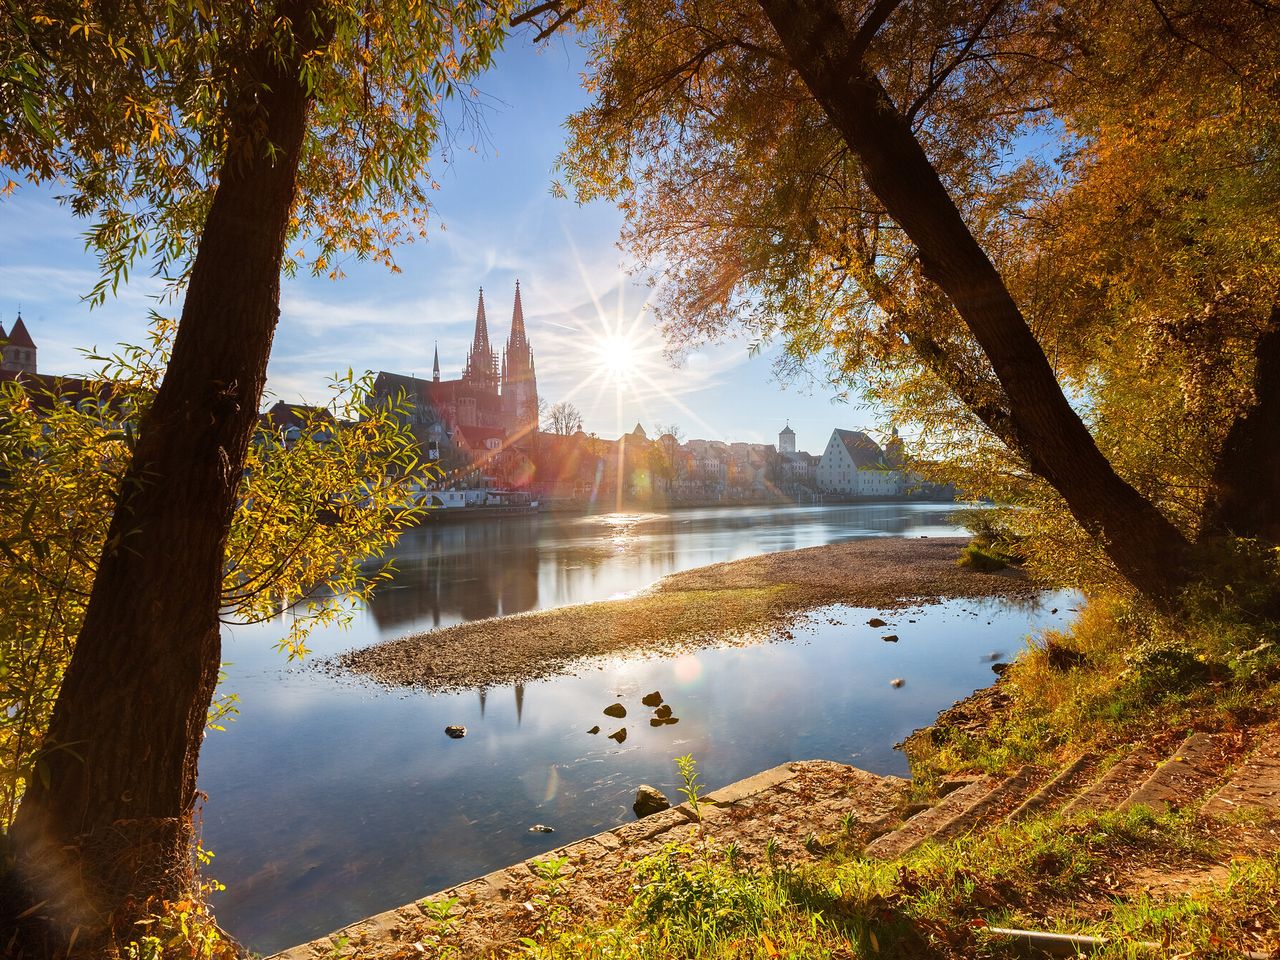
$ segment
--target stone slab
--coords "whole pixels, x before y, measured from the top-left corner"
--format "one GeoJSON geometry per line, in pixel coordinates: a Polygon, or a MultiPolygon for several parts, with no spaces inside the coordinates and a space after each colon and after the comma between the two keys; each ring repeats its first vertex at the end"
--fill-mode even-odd
{"type": "Polygon", "coordinates": [[[1149,777],[1126,798],[1118,809],[1125,810],[1141,805],[1160,812],[1179,808],[1201,797],[1218,778],[1221,752],[1218,739],[1210,734],[1197,732],[1188,737],[1169,758],[1156,767],[1149,777]]]}
{"type": "Polygon", "coordinates": [[[989,776],[983,776],[948,794],[936,805],[912,817],[897,829],[878,838],[865,848],[864,855],[876,859],[891,859],[907,853],[933,837],[956,818],[985,797],[997,786],[997,779],[989,776]]]}
{"type": "Polygon", "coordinates": [[[1203,807],[1203,812],[1209,816],[1224,817],[1240,812],[1257,811],[1280,816],[1280,730],[1273,729],[1261,736],[1228,781],[1203,807]]]}
{"type": "Polygon", "coordinates": [[[1086,770],[1097,762],[1097,756],[1087,753],[1078,757],[1063,768],[1009,814],[1007,818],[1008,822],[1013,823],[1023,820],[1034,814],[1042,812],[1067,794],[1086,770]]]}
{"type": "Polygon", "coordinates": [[[1145,781],[1160,760],[1160,753],[1149,744],[1143,744],[1134,748],[1125,756],[1107,770],[1093,783],[1074,798],[1063,810],[1064,815],[1069,816],[1114,809],[1139,785],[1145,781]]]}

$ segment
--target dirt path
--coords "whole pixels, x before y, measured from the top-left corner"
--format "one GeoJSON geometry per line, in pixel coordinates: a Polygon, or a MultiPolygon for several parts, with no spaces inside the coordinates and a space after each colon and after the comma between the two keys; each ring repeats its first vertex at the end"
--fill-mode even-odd
{"type": "Polygon", "coordinates": [[[360,673],[384,684],[444,691],[509,684],[569,672],[584,659],[609,655],[664,655],[699,647],[757,642],[786,627],[811,608],[840,603],[885,610],[960,597],[1033,598],[1039,589],[1017,571],[983,574],[956,566],[955,560],[965,540],[949,538],[884,538],[848,542],[716,564],[668,576],[638,596],[478,621],[402,638],[341,655],[322,664],[331,671],[360,673]]]}

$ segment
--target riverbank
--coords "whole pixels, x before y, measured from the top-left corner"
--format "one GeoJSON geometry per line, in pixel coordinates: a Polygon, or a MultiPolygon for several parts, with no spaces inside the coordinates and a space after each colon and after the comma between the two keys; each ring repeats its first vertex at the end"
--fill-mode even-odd
{"type": "Polygon", "coordinates": [[[589,658],[622,655],[669,655],[699,647],[754,642],[777,633],[812,609],[836,603],[886,610],[963,597],[1033,598],[1040,589],[1019,572],[981,573],[955,565],[963,538],[865,539],[715,564],[668,576],[637,596],[472,622],[400,638],[326,660],[326,669],[362,674],[382,684],[445,691],[495,686],[566,673],[589,658]]]}

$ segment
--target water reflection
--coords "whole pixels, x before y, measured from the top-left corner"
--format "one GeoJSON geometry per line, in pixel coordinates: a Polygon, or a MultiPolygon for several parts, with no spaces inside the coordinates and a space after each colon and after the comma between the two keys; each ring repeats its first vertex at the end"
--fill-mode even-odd
{"type": "Polygon", "coordinates": [[[394,581],[376,592],[370,610],[380,633],[402,633],[571,603],[602,599],[632,590],[676,570],[727,559],[877,535],[893,535],[944,522],[954,508],[951,504],[871,504],[840,507],[748,508],[736,511],[697,509],[670,512],[581,516],[544,515],[493,522],[439,522],[429,519],[403,537],[392,555],[398,572],[394,581]]]}
{"type": "MultiPolygon", "coordinates": [[[[252,948],[266,953],[629,819],[634,790],[643,781],[675,794],[674,756],[694,753],[711,788],[789,759],[826,757],[884,772],[906,772],[892,744],[956,699],[990,680],[989,651],[1018,649],[1027,630],[1067,617],[1068,598],[1057,597],[1047,608],[966,601],[905,613],[832,609],[794,643],[696,652],[667,660],[599,661],[571,677],[445,696],[390,692],[285,664],[271,649],[281,624],[228,628],[224,647],[232,689],[241,696],[242,714],[226,733],[211,733],[202,753],[200,786],[210,797],[204,811],[204,841],[217,854],[212,873],[229,887],[217,902],[219,919],[252,948]],[[659,690],[680,723],[652,726],[642,697],[659,690]],[[901,641],[888,645],[866,621],[879,612],[901,641]],[[615,700],[628,707],[627,719],[607,720],[600,711],[615,700]],[[443,732],[450,723],[467,726],[467,737],[452,741],[443,732]],[[555,827],[552,835],[528,832],[538,822],[555,827]],[[624,743],[606,738],[626,725],[624,743]],[[888,686],[893,676],[907,679],[902,690],[888,686]]],[[[345,631],[324,631],[310,640],[317,656],[433,625],[605,597],[639,588],[674,570],[770,551],[898,532],[946,535],[946,505],[890,504],[863,507],[680,513],[639,518],[545,518],[418,529],[403,540],[396,557],[401,573],[345,631]]]]}

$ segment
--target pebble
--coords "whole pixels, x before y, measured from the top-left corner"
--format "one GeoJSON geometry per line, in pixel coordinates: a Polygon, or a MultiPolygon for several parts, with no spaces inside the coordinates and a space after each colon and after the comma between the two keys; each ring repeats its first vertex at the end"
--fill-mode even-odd
{"type": "Polygon", "coordinates": [[[449,725],[445,727],[445,732],[447,736],[453,739],[460,739],[466,736],[467,732],[467,728],[462,725],[449,725]]]}
{"type": "Polygon", "coordinates": [[[529,828],[528,832],[535,833],[555,833],[554,828],[544,824],[535,824],[529,828]]]}
{"type": "Polygon", "coordinates": [[[903,686],[905,681],[901,678],[893,678],[890,682],[891,686],[895,688],[899,688],[903,686]]]}

